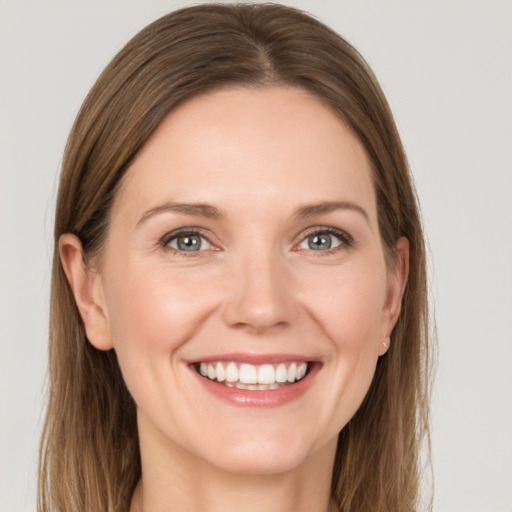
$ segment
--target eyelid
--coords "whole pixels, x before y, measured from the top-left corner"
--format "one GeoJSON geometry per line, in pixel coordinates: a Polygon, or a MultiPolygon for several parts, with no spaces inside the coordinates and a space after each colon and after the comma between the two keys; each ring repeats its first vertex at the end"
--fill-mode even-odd
{"type": "Polygon", "coordinates": [[[206,250],[217,250],[217,245],[213,243],[208,235],[206,234],[204,229],[198,227],[192,226],[185,226],[169,232],[165,234],[160,238],[159,243],[164,249],[168,249],[180,254],[184,254],[188,256],[200,253],[206,250]],[[187,236],[196,235],[201,237],[206,240],[211,247],[207,249],[203,250],[187,252],[188,251],[182,251],[176,248],[170,247],[169,244],[172,240],[177,238],[180,236],[187,236]]]}
{"type": "Polygon", "coordinates": [[[307,229],[300,234],[297,238],[298,240],[295,245],[296,249],[294,250],[299,250],[298,245],[304,242],[309,237],[316,234],[328,234],[337,237],[341,243],[336,247],[321,251],[310,251],[320,254],[322,253],[327,254],[335,252],[338,250],[346,249],[352,247],[354,243],[353,237],[346,231],[342,229],[329,226],[314,226],[307,229]]]}

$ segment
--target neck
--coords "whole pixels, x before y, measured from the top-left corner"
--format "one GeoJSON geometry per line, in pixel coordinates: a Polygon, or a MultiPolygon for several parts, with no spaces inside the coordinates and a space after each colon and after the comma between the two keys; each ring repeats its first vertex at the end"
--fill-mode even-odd
{"type": "Polygon", "coordinates": [[[270,474],[242,474],[224,470],[193,456],[178,446],[167,446],[164,451],[161,444],[152,445],[151,440],[141,436],[142,477],[133,496],[130,512],[167,512],[171,510],[185,510],[189,512],[223,512],[228,509],[249,512],[329,512],[335,510],[330,499],[331,477],[337,441],[332,441],[312,454],[297,467],[285,472],[270,474]]]}

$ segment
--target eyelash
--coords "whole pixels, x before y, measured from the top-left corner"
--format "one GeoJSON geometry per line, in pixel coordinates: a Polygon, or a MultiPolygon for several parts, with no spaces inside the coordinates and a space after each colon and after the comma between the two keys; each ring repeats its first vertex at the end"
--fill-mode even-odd
{"type": "MultiPolygon", "coordinates": [[[[338,228],[317,226],[308,230],[297,237],[298,241],[294,245],[296,246],[306,240],[310,237],[316,235],[331,235],[336,237],[341,243],[336,247],[324,250],[315,251],[310,248],[311,253],[318,253],[314,256],[330,255],[342,250],[351,248],[354,244],[354,239],[346,232],[338,228]]],[[[215,246],[200,228],[188,227],[167,233],[161,238],[159,244],[164,249],[172,252],[181,256],[190,257],[195,257],[202,256],[205,251],[185,251],[173,248],[169,246],[171,242],[179,237],[190,236],[199,236],[206,240],[210,245],[215,246]]]]}
{"type": "Polygon", "coordinates": [[[178,230],[167,233],[160,239],[160,244],[163,249],[171,252],[180,256],[189,257],[195,257],[202,256],[204,251],[190,251],[190,252],[177,249],[169,246],[171,242],[179,237],[190,236],[199,236],[206,240],[210,245],[214,245],[210,240],[204,233],[200,228],[190,227],[182,228],[178,230]]]}
{"type": "Polygon", "coordinates": [[[300,235],[299,243],[301,243],[314,235],[323,235],[325,234],[332,235],[339,239],[341,243],[337,246],[326,250],[318,251],[311,250],[312,253],[316,253],[315,256],[320,256],[334,254],[339,251],[351,248],[354,244],[354,239],[346,232],[338,228],[318,226],[311,229],[304,234],[300,235]]]}

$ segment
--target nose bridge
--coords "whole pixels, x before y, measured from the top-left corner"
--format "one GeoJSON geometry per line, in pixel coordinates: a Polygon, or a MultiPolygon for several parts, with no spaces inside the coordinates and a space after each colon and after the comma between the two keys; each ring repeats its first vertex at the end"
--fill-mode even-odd
{"type": "Polygon", "coordinates": [[[267,242],[260,240],[259,243],[250,244],[234,257],[230,287],[224,310],[225,320],[232,326],[244,326],[256,331],[260,331],[274,327],[288,325],[294,320],[295,308],[292,291],[292,279],[283,256],[279,250],[267,242]]]}

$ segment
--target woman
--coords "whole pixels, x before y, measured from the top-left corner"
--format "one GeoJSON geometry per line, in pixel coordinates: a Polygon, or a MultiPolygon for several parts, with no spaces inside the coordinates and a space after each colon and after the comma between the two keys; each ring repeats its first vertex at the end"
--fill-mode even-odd
{"type": "Polygon", "coordinates": [[[419,488],[419,445],[428,428],[428,335],[424,245],[416,202],[400,140],[384,96],[367,65],[348,43],[317,21],[296,10],[276,5],[204,5],[170,13],[143,30],[126,45],[101,75],[85,101],[72,130],[65,154],[57,204],[51,314],[50,367],[51,392],[41,451],[40,478],[40,510],[93,511],[232,510],[417,511],[419,488]]]}

